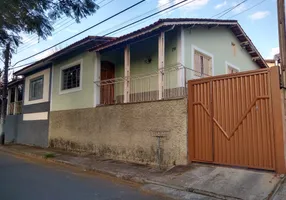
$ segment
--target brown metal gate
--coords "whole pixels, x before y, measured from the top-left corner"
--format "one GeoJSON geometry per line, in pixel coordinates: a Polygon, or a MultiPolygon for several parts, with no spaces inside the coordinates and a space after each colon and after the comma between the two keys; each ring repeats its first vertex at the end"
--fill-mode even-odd
{"type": "Polygon", "coordinates": [[[279,112],[279,106],[281,111],[281,104],[275,108],[273,98],[281,98],[279,90],[278,70],[274,68],[240,73],[236,74],[219,76],[189,81],[189,153],[191,161],[206,162],[220,164],[272,170],[276,170],[275,149],[275,130],[274,126],[275,120],[281,120],[282,115],[274,117],[275,113],[279,112]]]}

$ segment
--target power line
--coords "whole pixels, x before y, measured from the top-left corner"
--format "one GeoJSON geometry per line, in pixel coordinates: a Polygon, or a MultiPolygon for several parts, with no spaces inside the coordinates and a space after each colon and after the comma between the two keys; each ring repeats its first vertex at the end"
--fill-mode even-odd
{"type": "MultiPolygon", "coordinates": [[[[147,22],[148,21],[149,21],[154,18],[158,16],[154,16],[152,17],[147,20],[146,19],[142,21],[142,22],[131,26],[123,29],[117,32],[117,33],[137,26],[147,22]]],[[[169,10],[169,12],[173,12],[172,11],[177,9],[190,3],[192,3],[192,1],[188,2],[186,2],[186,3],[173,8],[174,9],[169,10]]],[[[141,15],[137,17],[133,18],[134,19],[135,19],[146,14],[151,12],[152,11],[156,10],[158,9],[154,9],[149,11],[148,12],[141,15]]],[[[170,2],[168,3],[167,3],[159,7],[162,7],[167,6],[165,5],[172,3],[170,2]]],[[[109,29],[105,31],[103,32],[105,32],[112,29],[113,28],[109,29]]],[[[120,25],[125,24],[126,24],[126,22],[125,22],[120,25]]],[[[101,33],[96,34],[98,35],[101,33]]]]}
{"type": "MultiPolygon", "coordinates": [[[[154,9],[150,10],[149,11],[132,18],[126,21],[111,28],[101,32],[100,32],[95,35],[98,35],[105,32],[109,30],[111,30],[116,27],[118,27],[122,25],[127,23],[129,21],[136,19],[149,13],[155,11],[153,10],[157,10],[162,7],[166,7],[165,6],[170,4],[172,2],[168,2],[168,3],[162,5],[154,9]]],[[[16,67],[10,68],[13,69],[18,68],[29,65],[35,62],[30,62],[16,67]]],[[[170,10],[171,11],[188,4],[192,2],[188,2],[184,4],[170,10]]],[[[66,27],[53,34],[54,35],[62,30],[66,28],[66,27]]],[[[130,26],[132,27],[128,27],[131,28],[136,26],[130,26]]],[[[144,22],[137,24],[138,25],[143,23],[144,22]]]]}
{"type": "MultiPolygon", "coordinates": [[[[113,28],[111,28],[112,30],[115,27],[121,26],[122,24],[126,24],[128,21],[133,20],[149,13],[154,11],[155,10],[159,9],[161,7],[165,7],[166,6],[172,2],[169,2],[165,4],[160,6],[160,7],[156,8],[149,11],[138,16],[134,18],[132,18],[118,25],[113,27],[113,28]]],[[[55,33],[52,35],[55,35],[68,27],[69,25],[59,30],[55,33]]],[[[185,5],[189,3],[190,3],[192,2],[188,2],[185,4],[181,5],[176,8],[178,8],[185,5]]],[[[103,31],[95,35],[99,35],[99,34],[107,31],[111,29],[109,29],[104,31],[103,31]]],[[[31,48],[29,47],[36,45],[34,44],[31,45],[26,48],[31,48]]],[[[23,52],[21,51],[25,51],[23,50],[18,52],[18,53],[23,52]]],[[[105,6],[107,4],[106,2],[105,6]]],[[[115,0],[110,0],[113,1],[115,0]]],[[[73,21],[72,19],[71,21],[73,21]]]]}
{"type": "Polygon", "coordinates": [[[247,1],[248,0],[245,0],[241,2],[227,10],[226,12],[218,16],[217,18],[220,18],[224,16],[233,10],[241,5],[247,1]]]}
{"type": "MultiPolygon", "coordinates": [[[[172,8],[176,9],[189,3],[196,1],[196,0],[191,1],[183,5],[179,6],[177,6],[183,3],[188,1],[189,0],[184,0],[182,1],[177,3],[173,5],[161,10],[143,18],[136,21],[128,24],[124,26],[110,32],[103,35],[101,36],[103,37],[117,32],[138,23],[139,22],[143,21],[152,17],[156,15],[172,8]],[[174,8],[175,6],[177,8],[174,8]]],[[[246,0],[232,7],[227,9],[224,11],[222,12],[230,11],[234,9],[246,1],[248,0],[246,0]]],[[[56,46],[53,46],[49,48],[40,52],[25,59],[26,60],[47,50],[56,46]]],[[[149,10],[147,13],[150,12],[149,10]]],[[[141,14],[140,16],[142,16],[141,14]]],[[[138,18],[137,16],[136,18],[138,18]]]]}
{"type": "Polygon", "coordinates": [[[267,0],[263,0],[261,1],[247,9],[240,12],[228,18],[232,18],[239,15],[252,9],[256,7],[266,1],[267,0]]]}
{"type": "Polygon", "coordinates": [[[42,53],[65,42],[85,32],[105,22],[121,14],[142,3],[147,0],[142,0],[130,6],[115,14],[99,22],[92,26],[91,26],[88,28],[72,36],[46,49],[41,51],[17,62],[12,66],[14,66],[19,63],[33,57],[42,53]]]}
{"type": "MultiPolygon", "coordinates": [[[[176,6],[181,4],[182,3],[187,1],[189,0],[184,0],[182,1],[177,3],[164,9],[154,13],[150,15],[136,21],[128,24],[122,27],[112,31],[106,34],[102,35],[102,37],[112,34],[132,25],[144,20],[149,18],[160,13],[165,11],[176,6]]],[[[189,3],[196,1],[197,0],[193,0],[189,3]]]]}
{"type": "MultiPolygon", "coordinates": [[[[25,43],[27,42],[28,43],[24,45],[19,48],[19,52],[18,53],[22,52],[23,51],[24,51],[32,46],[36,45],[37,44],[41,42],[39,42],[35,44],[34,43],[35,41],[33,40],[37,39],[37,37],[39,36],[36,35],[32,36],[25,41],[22,42],[25,43]]],[[[67,16],[66,19],[63,20],[57,24],[57,22],[52,26],[63,26],[67,24],[69,25],[59,31],[56,31],[58,32],[52,34],[52,36],[68,27],[76,23],[73,19],[69,19],[67,16]],[[71,24],[68,23],[72,22],[73,21],[73,23],[71,23],[71,24]]],[[[114,1],[116,0],[111,0],[109,1],[101,6],[100,5],[100,9],[101,9],[114,1]]],[[[98,3],[99,4],[103,2],[107,0],[104,0],[98,3]]]]}

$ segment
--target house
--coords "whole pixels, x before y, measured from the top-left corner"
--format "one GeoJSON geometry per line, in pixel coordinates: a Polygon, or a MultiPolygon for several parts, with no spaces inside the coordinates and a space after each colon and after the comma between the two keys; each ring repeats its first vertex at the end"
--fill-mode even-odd
{"type": "Polygon", "coordinates": [[[273,67],[276,66],[275,60],[273,59],[265,59],[266,62],[269,67],[273,67]]]}
{"type": "MultiPolygon", "coordinates": [[[[89,51],[83,50],[68,51],[74,47],[68,47],[64,49],[65,56],[58,56],[59,52],[51,56],[21,70],[15,75],[25,75],[26,85],[31,82],[26,72],[34,70],[39,71],[45,63],[50,65],[50,89],[48,113],[44,115],[42,110],[35,110],[28,113],[23,113],[23,119],[29,119],[33,124],[46,119],[45,136],[50,142],[45,141],[45,145],[61,149],[92,152],[99,156],[141,163],[160,163],[164,165],[181,164],[188,164],[187,135],[187,102],[186,98],[187,90],[186,81],[203,77],[267,68],[268,66],[249,38],[236,20],[192,19],[162,19],[144,28],[116,38],[109,38],[105,41],[91,45],[89,51]]],[[[36,138],[39,134],[36,129],[29,132],[36,138]]],[[[26,86],[24,94],[28,96],[30,86],[26,86]]],[[[42,92],[42,87],[34,88],[42,92]]],[[[40,104],[34,106],[39,109],[40,104]]]]}
{"type": "Polygon", "coordinates": [[[49,124],[49,117],[51,97],[51,91],[52,69],[53,64],[67,58],[67,56],[86,51],[92,46],[108,40],[108,38],[96,37],[89,36],[61,50],[14,73],[14,75],[23,77],[22,79],[10,82],[9,84],[8,97],[8,108],[6,124],[4,129],[6,133],[6,142],[11,142],[13,141],[17,143],[46,147],[48,146],[49,124]],[[23,90],[25,92],[18,92],[23,90]]]}

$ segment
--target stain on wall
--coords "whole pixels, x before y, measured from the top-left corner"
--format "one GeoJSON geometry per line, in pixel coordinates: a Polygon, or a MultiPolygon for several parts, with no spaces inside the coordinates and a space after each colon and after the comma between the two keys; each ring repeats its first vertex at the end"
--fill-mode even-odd
{"type": "Polygon", "coordinates": [[[158,141],[155,135],[162,134],[165,136],[161,139],[161,165],[168,166],[175,164],[187,164],[187,99],[178,99],[176,100],[162,101],[106,106],[91,108],[61,111],[54,111],[50,113],[49,142],[49,146],[72,151],[87,151],[93,153],[97,156],[114,159],[134,162],[148,164],[157,164],[158,160],[158,141]]]}

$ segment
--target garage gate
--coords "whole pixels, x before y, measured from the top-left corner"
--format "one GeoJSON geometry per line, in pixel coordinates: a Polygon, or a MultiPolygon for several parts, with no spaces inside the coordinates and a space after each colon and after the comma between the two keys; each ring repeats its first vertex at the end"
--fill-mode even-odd
{"type": "Polygon", "coordinates": [[[192,80],[188,82],[189,114],[189,135],[188,139],[189,161],[202,162],[262,169],[285,172],[282,110],[283,109],[279,84],[279,77],[278,68],[272,68],[227,75],[210,77],[196,80],[192,80]]]}

